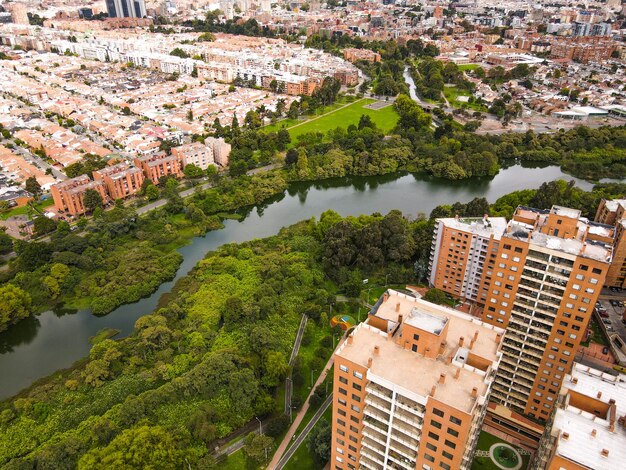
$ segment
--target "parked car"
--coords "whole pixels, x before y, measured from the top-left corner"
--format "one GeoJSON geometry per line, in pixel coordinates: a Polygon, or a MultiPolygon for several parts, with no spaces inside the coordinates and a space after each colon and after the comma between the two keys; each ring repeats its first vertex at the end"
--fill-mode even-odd
{"type": "Polygon", "coordinates": [[[611,325],[611,321],[609,319],[603,318],[602,317],[602,322],[607,325],[611,325]]]}
{"type": "Polygon", "coordinates": [[[605,311],[600,311],[598,312],[600,316],[600,317],[605,318],[609,318],[609,314],[605,311]]]}
{"type": "Polygon", "coordinates": [[[608,346],[604,346],[603,349],[602,353],[605,355],[609,353],[609,348],[608,346]]]}

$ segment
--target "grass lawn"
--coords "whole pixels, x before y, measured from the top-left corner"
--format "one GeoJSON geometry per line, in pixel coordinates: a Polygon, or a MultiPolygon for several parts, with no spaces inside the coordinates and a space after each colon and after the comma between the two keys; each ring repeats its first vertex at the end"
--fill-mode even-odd
{"type": "Polygon", "coordinates": [[[376,110],[363,107],[377,100],[372,99],[362,99],[347,106],[317,119],[313,118],[288,130],[292,139],[292,143],[296,142],[298,136],[309,132],[320,132],[325,133],[337,127],[342,127],[346,128],[352,124],[357,125],[362,114],[369,115],[374,123],[385,133],[394,128],[398,120],[398,116],[392,105],[387,106],[381,109],[376,110]]]}
{"type": "MultiPolygon", "coordinates": [[[[16,207],[0,215],[0,219],[5,220],[12,216],[28,214],[29,210],[29,206],[25,204],[24,206],[16,207]]],[[[46,200],[38,202],[32,206],[38,210],[43,212],[46,207],[53,205],[53,199],[46,199],[46,200]]],[[[33,211],[35,215],[37,211],[33,211]]]]}
{"type": "Polygon", "coordinates": [[[476,111],[485,112],[488,110],[484,105],[482,105],[475,103],[471,103],[467,102],[459,101],[459,97],[469,97],[472,95],[467,91],[458,89],[456,86],[444,86],[443,93],[449,102],[451,106],[456,107],[465,107],[476,111]]]}
{"type": "Polygon", "coordinates": [[[458,68],[463,71],[468,70],[474,70],[480,67],[480,65],[478,64],[461,64],[463,65],[458,65],[458,68]]]}
{"type": "Polygon", "coordinates": [[[286,118],[279,121],[273,124],[268,125],[262,128],[263,131],[270,132],[275,132],[284,128],[289,128],[297,124],[305,122],[309,120],[337,109],[356,100],[356,96],[342,96],[334,103],[330,105],[319,107],[321,108],[316,109],[314,113],[294,119],[286,118]]]}
{"type": "MultiPolygon", "coordinates": [[[[477,450],[488,451],[493,444],[501,443],[510,444],[503,440],[497,437],[483,431],[480,435],[478,441],[477,450]]],[[[500,470],[499,467],[494,464],[490,457],[485,457],[475,456],[472,465],[471,470],[500,470]]],[[[520,448],[513,446],[521,455],[523,462],[521,467],[521,470],[527,469],[530,461],[530,456],[521,453],[520,448]]]]}
{"type": "Polygon", "coordinates": [[[227,459],[223,462],[220,463],[215,467],[220,470],[238,470],[246,468],[246,463],[244,455],[242,450],[239,450],[227,457],[227,459]]]}

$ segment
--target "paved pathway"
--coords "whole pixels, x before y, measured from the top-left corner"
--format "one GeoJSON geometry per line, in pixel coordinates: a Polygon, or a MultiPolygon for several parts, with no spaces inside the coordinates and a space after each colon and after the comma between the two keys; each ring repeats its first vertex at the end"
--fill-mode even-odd
{"type": "MultiPolygon", "coordinates": [[[[277,450],[268,466],[268,469],[272,470],[276,469],[278,464],[286,450],[292,438],[299,426],[309,408],[309,399],[314,392],[318,385],[322,383],[326,377],[328,372],[334,363],[334,351],[323,370],[313,387],[302,408],[298,413],[296,417],[277,450]]],[[[338,349],[343,342],[345,335],[338,343],[336,350],[338,349]]]]}
{"type": "Polygon", "coordinates": [[[285,396],[284,413],[289,415],[291,411],[292,393],[292,368],[299,351],[302,339],[307,322],[308,318],[305,314],[303,314],[301,320],[299,328],[297,333],[289,362],[290,371],[288,376],[285,380],[285,396]]]}
{"type": "Polygon", "coordinates": [[[315,117],[311,119],[306,120],[287,128],[286,129],[286,130],[290,130],[305,124],[307,124],[316,120],[327,116],[336,112],[352,105],[360,102],[364,100],[366,98],[362,98],[357,100],[330,111],[321,115],[315,117]]]}
{"type": "Polygon", "coordinates": [[[281,470],[287,463],[303,442],[318,421],[332,402],[333,394],[331,393],[326,399],[298,437],[287,451],[272,470],[281,470]]]}

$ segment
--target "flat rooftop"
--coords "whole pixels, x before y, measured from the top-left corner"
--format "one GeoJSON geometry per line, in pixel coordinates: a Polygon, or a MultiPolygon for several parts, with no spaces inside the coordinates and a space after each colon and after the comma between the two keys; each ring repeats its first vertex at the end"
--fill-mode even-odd
{"type": "Polygon", "coordinates": [[[605,203],[606,208],[611,212],[616,212],[619,206],[626,208],[626,199],[615,199],[613,200],[607,200],[605,203]]]}
{"type": "Polygon", "coordinates": [[[472,389],[476,386],[479,396],[484,396],[488,388],[484,375],[465,369],[460,369],[459,377],[455,379],[455,373],[460,368],[452,364],[448,365],[444,360],[427,358],[410,351],[404,349],[398,345],[385,333],[363,322],[353,332],[353,345],[345,341],[336,354],[354,363],[367,367],[369,357],[373,359],[369,373],[393,383],[422,397],[427,397],[431,392],[433,386],[437,386],[434,398],[467,413],[471,413],[477,399],[471,396],[472,389]],[[446,374],[445,384],[438,384],[441,373],[446,374]],[[379,346],[379,354],[374,353],[374,346],[379,346]]]}
{"type": "Polygon", "coordinates": [[[485,372],[465,364],[469,353],[484,358],[497,366],[500,356],[499,349],[504,330],[482,322],[474,317],[389,289],[370,314],[396,322],[401,314],[403,323],[438,334],[448,324],[444,352],[435,359],[405,349],[395,342],[403,327],[392,336],[367,323],[360,324],[352,333],[352,344],[345,342],[335,354],[367,368],[368,358],[373,358],[370,373],[423,397],[427,397],[431,392],[432,387],[436,386],[435,398],[466,412],[470,413],[477,399],[471,396],[472,389],[476,386],[479,396],[484,396],[489,385],[485,381],[485,372]],[[438,383],[441,373],[446,374],[445,384],[438,383]],[[464,347],[458,347],[461,335],[465,338],[464,347]],[[476,339],[470,351],[469,345],[476,332],[476,339]],[[379,353],[373,352],[378,345],[379,353]],[[458,370],[459,376],[454,378],[458,370]]]}
{"type": "Polygon", "coordinates": [[[472,233],[480,236],[489,237],[493,235],[496,240],[499,240],[506,229],[507,221],[505,217],[490,217],[484,220],[482,217],[472,218],[463,218],[444,218],[436,219],[443,223],[446,227],[472,233]]]}
{"type": "Polygon", "coordinates": [[[550,212],[554,214],[575,219],[579,219],[581,214],[580,210],[554,205],[552,207],[550,212]]]}
{"type": "MultiPolygon", "coordinates": [[[[614,433],[609,430],[609,421],[570,405],[564,409],[560,408],[556,409],[553,434],[560,432],[560,436],[557,443],[555,454],[589,468],[600,469],[614,469],[623,468],[626,461],[626,429],[622,424],[615,422],[614,433]],[[608,450],[608,455],[602,455],[602,450],[608,450]],[[564,438],[563,433],[567,433],[568,437],[564,438]],[[595,437],[591,434],[595,429],[595,437]]],[[[626,383],[621,375],[616,377],[588,367],[575,363],[571,375],[567,376],[563,386],[569,389],[596,399],[598,392],[602,392],[601,401],[607,404],[610,399],[614,399],[617,408],[616,419],[626,414],[626,383]],[[572,378],[576,378],[577,383],[572,383],[572,378]]]]}
{"type": "MultiPolygon", "coordinates": [[[[612,255],[612,248],[600,242],[588,241],[583,241],[577,238],[563,238],[542,233],[530,225],[517,221],[513,220],[509,222],[509,228],[504,236],[507,238],[514,238],[520,240],[528,241],[536,247],[541,247],[567,254],[574,256],[580,256],[598,261],[607,263],[610,262],[612,255]]],[[[579,225],[579,233],[581,228],[579,225]]]]}

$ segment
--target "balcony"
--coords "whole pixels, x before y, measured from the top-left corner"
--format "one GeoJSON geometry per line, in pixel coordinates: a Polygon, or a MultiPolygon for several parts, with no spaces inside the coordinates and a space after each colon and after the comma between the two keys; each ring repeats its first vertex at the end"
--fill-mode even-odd
{"type": "Polygon", "coordinates": [[[369,405],[365,407],[364,412],[366,416],[369,416],[374,418],[385,424],[389,422],[390,416],[389,414],[378,410],[378,409],[372,407],[372,406],[369,405]]]}
{"type": "MultiPolygon", "coordinates": [[[[406,458],[395,452],[390,449],[388,455],[388,463],[392,463],[391,468],[410,470],[415,470],[415,460],[411,460],[406,458]]],[[[390,465],[388,465],[389,469],[390,465]]]]}
{"type": "Polygon", "coordinates": [[[369,383],[366,388],[367,392],[376,396],[383,399],[390,401],[392,397],[392,392],[389,390],[383,387],[373,383],[369,383]]]}
{"type": "Polygon", "coordinates": [[[378,463],[367,457],[361,451],[361,457],[359,462],[360,468],[362,468],[368,470],[381,470],[385,467],[382,464],[378,463]]]}
{"type": "Polygon", "coordinates": [[[385,467],[385,465],[382,461],[384,457],[379,457],[381,456],[376,455],[368,449],[362,447],[361,452],[361,458],[365,457],[366,458],[370,461],[377,466],[374,468],[379,468],[381,469],[385,467]]]}
{"type": "Polygon", "coordinates": [[[424,416],[424,407],[418,403],[404,397],[398,396],[396,403],[396,407],[403,410],[414,414],[421,418],[425,417],[424,416]]]}
{"type": "Polygon", "coordinates": [[[376,455],[381,456],[381,457],[385,455],[386,446],[382,445],[371,439],[367,437],[362,437],[361,442],[362,446],[370,450],[376,455]]]}
{"type": "Polygon", "coordinates": [[[383,434],[386,435],[388,431],[388,427],[387,423],[383,423],[372,417],[366,415],[364,419],[365,423],[370,427],[383,434]]]}
{"type": "Polygon", "coordinates": [[[397,442],[403,445],[409,449],[417,449],[419,445],[419,440],[411,438],[405,435],[397,432],[391,434],[391,439],[393,442],[397,442]]]}
{"type": "Polygon", "coordinates": [[[392,429],[402,433],[409,437],[414,439],[419,440],[421,434],[421,430],[417,428],[409,426],[394,417],[392,424],[392,429]]]}
{"type": "Polygon", "coordinates": [[[393,435],[390,444],[390,449],[402,456],[405,459],[413,461],[415,460],[417,453],[417,449],[413,449],[393,439],[393,435]]]}
{"type": "Polygon", "coordinates": [[[421,428],[423,422],[423,418],[418,418],[417,416],[406,413],[396,408],[394,415],[394,419],[398,418],[410,426],[413,427],[421,428]]]}
{"type": "Polygon", "coordinates": [[[373,395],[367,395],[365,401],[365,403],[374,407],[388,414],[390,413],[390,408],[391,406],[389,402],[379,398],[373,395]]]}
{"type": "Polygon", "coordinates": [[[375,428],[371,427],[365,426],[362,432],[363,436],[365,436],[381,445],[386,446],[386,437],[375,428]]]}

